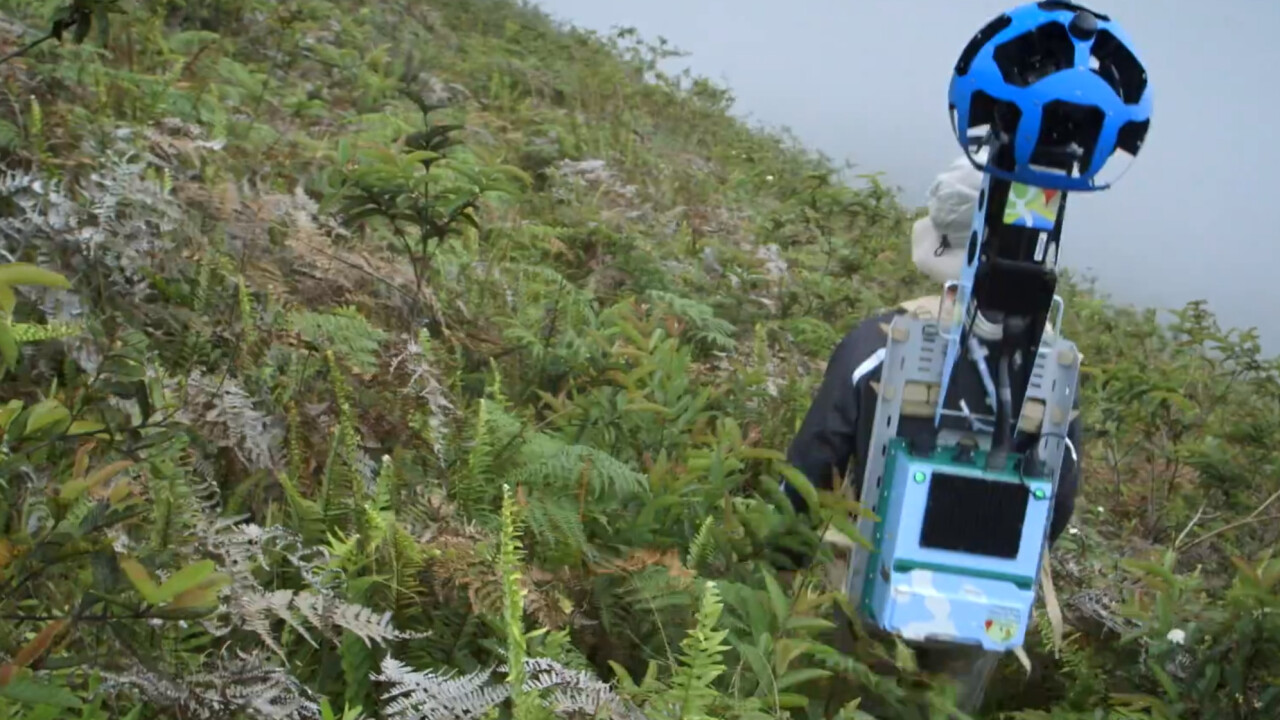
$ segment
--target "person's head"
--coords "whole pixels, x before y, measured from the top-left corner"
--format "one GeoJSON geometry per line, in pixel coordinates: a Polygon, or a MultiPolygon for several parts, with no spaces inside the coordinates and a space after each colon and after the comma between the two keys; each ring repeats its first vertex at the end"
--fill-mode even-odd
{"type": "MultiPolygon", "coordinates": [[[[959,280],[965,261],[966,250],[978,196],[984,179],[984,174],[972,166],[968,158],[962,156],[937,176],[928,191],[928,215],[915,223],[911,239],[912,260],[919,271],[939,284],[959,280]]],[[[975,159],[984,163],[982,152],[975,159]]]]}

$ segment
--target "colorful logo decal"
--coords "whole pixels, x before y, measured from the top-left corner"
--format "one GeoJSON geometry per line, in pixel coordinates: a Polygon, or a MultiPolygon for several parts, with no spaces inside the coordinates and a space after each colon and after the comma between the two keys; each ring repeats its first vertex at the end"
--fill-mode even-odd
{"type": "Polygon", "coordinates": [[[984,623],[986,634],[993,640],[1000,643],[1010,642],[1014,637],[1017,631],[1017,615],[1001,613],[990,617],[984,623]]]}
{"type": "Polygon", "coordinates": [[[1026,227],[1048,231],[1053,229],[1060,210],[1062,196],[1060,191],[1039,188],[1015,182],[1011,183],[1004,213],[1004,222],[1008,225],[1026,227]]]}

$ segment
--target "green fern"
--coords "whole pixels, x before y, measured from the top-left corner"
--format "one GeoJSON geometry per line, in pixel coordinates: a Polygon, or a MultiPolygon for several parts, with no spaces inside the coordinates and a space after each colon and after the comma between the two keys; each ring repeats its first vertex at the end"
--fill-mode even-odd
{"type": "Polygon", "coordinates": [[[525,591],[521,584],[522,551],[520,547],[521,521],[510,487],[504,484],[502,488],[501,527],[498,569],[502,584],[503,598],[503,625],[506,637],[507,684],[512,698],[512,717],[516,720],[536,720],[550,716],[541,705],[538,693],[526,686],[527,674],[525,662],[528,655],[527,639],[523,620],[525,591]]]}
{"type": "Polygon", "coordinates": [[[697,573],[700,566],[709,561],[715,551],[712,533],[712,526],[714,522],[714,516],[706,516],[690,544],[687,555],[686,566],[697,573]]]}
{"type": "Polygon", "coordinates": [[[329,351],[361,373],[370,373],[377,369],[379,351],[388,337],[386,332],[372,325],[354,307],[342,307],[330,312],[295,311],[287,317],[288,326],[305,340],[321,350],[329,351]]]}
{"type": "Polygon", "coordinates": [[[708,305],[664,291],[649,290],[647,296],[658,305],[665,308],[689,325],[689,335],[695,344],[705,350],[712,351],[729,352],[735,349],[736,341],[734,337],[735,329],[731,323],[716,316],[714,310],[708,305]]]}
{"type": "Polygon", "coordinates": [[[192,541],[192,533],[203,519],[204,511],[197,490],[186,461],[185,442],[176,438],[160,452],[149,458],[149,467],[147,488],[154,508],[154,515],[150,524],[150,546],[157,549],[179,546],[192,541]]]}
{"type": "Polygon", "coordinates": [[[376,654],[368,644],[353,632],[343,630],[341,646],[339,647],[343,676],[346,686],[345,701],[348,706],[369,706],[373,701],[373,687],[372,678],[376,673],[378,662],[376,654]]]}
{"type": "Polygon", "coordinates": [[[20,343],[28,343],[73,337],[83,332],[85,327],[83,323],[75,322],[54,321],[47,324],[13,323],[11,327],[14,339],[20,343]]]}
{"type": "MultiPolygon", "coordinates": [[[[1098,667],[1086,648],[1081,646],[1077,641],[1078,636],[1073,637],[1064,637],[1059,647],[1060,674],[1067,689],[1067,705],[1082,710],[1095,707],[1104,700],[1106,690],[1105,673],[1098,667]]],[[[1053,647],[1053,629],[1046,612],[1037,615],[1037,629],[1046,647],[1053,647]]]]}
{"type": "Polygon", "coordinates": [[[8,121],[0,120],[0,149],[11,150],[17,147],[20,143],[22,139],[22,134],[20,129],[8,121]]]}
{"type": "Polygon", "coordinates": [[[551,436],[532,432],[519,451],[519,469],[509,478],[513,485],[547,488],[575,488],[581,483],[585,473],[588,500],[599,502],[605,499],[617,499],[648,491],[648,478],[602,450],[588,446],[567,444],[551,436]]]}
{"type": "Polygon", "coordinates": [[[660,718],[678,718],[682,720],[712,720],[718,716],[712,713],[721,695],[713,684],[726,669],[724,657],[730,646],[724,643],[729,631],[717,628],[724,607],[716,583],[709,581],[704,583],[694,626],[680,643],[681,653],[669,683],[669,690],[651,701],[649,708],[655,710],[660,718]]]}
{"type": "Polygon", "coordinates": [[[465,468],[450,477],[448,487],[450,498],[465,512],[478,515],[484,508],[489,507],[493,492],[495,473],[494,467],[500,447],[494,431],[493,412],[493,403],[485,397],[478,401],[469,432],[469,446],[465,468]]]}
{"type": "Polygon", "coordinates": [[[324,507],[315,501],[302,495],[293,478],[287,474],[280,474],[276,478],[285,494],[285,503],[291,518],[289,526],[295,529],[308,544],[324,541],[328,531],[324,507]]]}
{"type": "Polygon", "coordinates": [[[243,275],[239,275],[237,284],[238,296],[238,306],[241,332],[240,359],[242,367],[248,368],[254,359],[257,341],[257,326],[254,315],[254,304],[245,279],[243,275]]]}
{"type": "Polygon", "coordinates": [[[362,503],[365,493],[364,483],[360,471],[360,458],[359,439],[356,418],[352,403],[352,394],[345,377],[336,360],[336,353],[329,349],[325,354],[329,370],[331,387],[338,410],[337,436],[335,440],[339,449],[338,455],[344,470],[346,480],[350,485],[350,491],[357,505],[362,503]]]}
{"type": "Polygon", "coordinates": [[[289,475],[292,481],[296,482],[301,478],[305,461],[303,437],[300,418],[296,402],[289,402],[287,406],[287,446],[289,475]]]}

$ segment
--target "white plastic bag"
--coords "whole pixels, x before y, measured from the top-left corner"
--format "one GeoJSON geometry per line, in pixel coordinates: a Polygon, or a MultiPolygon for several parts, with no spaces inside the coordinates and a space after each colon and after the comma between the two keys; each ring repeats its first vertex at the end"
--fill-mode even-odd
{"type": "MultiPolygon", "coordinates": [[[[953,247],[961,247],[965,244],[972,225],[974,211],[984,178],[984,174],[972,166],[968,158],[962,156],[936,177],[928,192],[928,209],[930,219],[939,235],[946,237],[953,247]]],[[[975,159],[980,163],[986,163],[985,149],[976,154],[975,159]]]]}

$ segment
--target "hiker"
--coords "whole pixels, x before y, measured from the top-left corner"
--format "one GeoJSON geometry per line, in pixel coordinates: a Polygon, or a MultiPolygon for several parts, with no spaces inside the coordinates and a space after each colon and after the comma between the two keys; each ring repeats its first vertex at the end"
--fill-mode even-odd
{"type": "MultiPolygon", "coordinates": [[[[830,490],[852,468],[849,478],[855,500],[859,497],[867,451],[872,436],[881,359],[887,342],[887,329],[895,313],[938,314],[941,305],[941,326],[950,326],[956,285],[950,285],[946,293],[908,300],[894,309],[865,319],[844,337],[832,353],[821,384],[801,426],[788,449],[787,461],[800,470],[817,489],[830,490]]],[[[918,270],[939,285],[959,281],[964,263],[964,253],[984,175],[963,156],[937,176],[928,193],[928,215],[914,224],[911,239],[911,257],[918,270]]],[[[952,676],[961,687],[960,707],[976,709],[982,701],[984,690],[1001,654],[963,646],[917,648],[921,667],[952,676]]],[[[1080,446],[1080,422],[1078,416],[1071,421],[1049,532],[1050,547],[1061,536],[1072,515],[1080,475],[1076,455],[1080,446]]],[[[899,435],[911,435],[915,428],[932,427],[933,418],[901,418],[899,435]]],[[[784,485],[785,491],[798,512],[806,511],[804,500],[795,489],[784,485]]],[[[827,568],[831,582],[842,584],[845,572],[841,562],[827,568]]],[[[850,642],[846,628],[842,630],[843,642],[850,642]]]]}
{"type": "MultiPolygon", "coordinates": [[[[816,488],[831,490],[835,479],[844,478],[851,462],[855,499],[862,480],[863,459],[870,441],[877,396],[872,384],[879,379],[879,353],[887,344],[887,329],[895,313],[938,314],[940,305],[944,326],[949,326],[956,286],[949,287],[945,298],[936,294],[905,301],[892,310],[865,319],[842,339],[829,359],[822,382],[802,424],[788,450],[788,462],[801,471],[816,488]]],[[[965,240],[968,236],[983,175],[963,156],[936,177],[928,192],[928,215],[914,223],[911,241],[911,258],[919,271],[940,285],[958,281],[964,264],[965,240]]],[[[1050,544],[1062,534],[1073,513],[1079,475],[1076,457],[1080,447],[1080,423],[1078,415],[1068,426],[1068,450],[1064,457],[1050,529],[1050,544]]],[[[805,511],[804,500],[792,487],[785,490],[797,510],[805,511]]],[[[922,422],[932,424],[932,419],[903,418],[899,423],[922,422]]]]}

